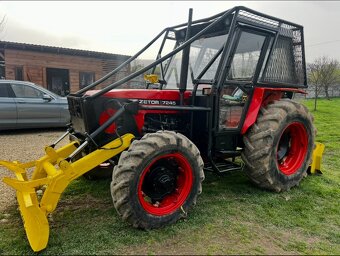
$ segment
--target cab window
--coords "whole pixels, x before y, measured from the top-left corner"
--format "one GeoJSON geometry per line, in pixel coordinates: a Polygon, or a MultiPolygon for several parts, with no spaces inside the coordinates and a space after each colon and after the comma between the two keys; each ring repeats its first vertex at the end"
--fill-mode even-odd
{"type": "Polygon", "coordinates": [[[247,32],[243,31],[241,34],[231,65],[231,67],[227,77],[228,80],[252,80],[256,69],[264,42],[266,37],[262,35],[247,32]]]}

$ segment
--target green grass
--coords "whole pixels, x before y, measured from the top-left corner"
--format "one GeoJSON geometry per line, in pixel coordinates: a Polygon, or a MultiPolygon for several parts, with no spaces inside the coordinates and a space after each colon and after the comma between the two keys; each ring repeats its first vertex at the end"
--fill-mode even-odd
{"type": "MultiPolygon", "coordinates": [[[[340,163],[340,99],[332,99],[331,101],[319,100],[317,112],[312,111],[318,131],[316,140],[326,145],[322,166],[323,175],[307,177],[298,187],[286,192],[277,194],[259,189],[252,185],[241,171],[220,177],[207,173],[202,193],[195,208],[191,211],[187,219],[158,230],[143,231],[132,228],[118,217],[112,204],[109,189],[109,181],[87,181],[81,178],[72,183],[65,193],[52,217],[49,243],[47,248],[40,254],[205,254],[340,254],[340,177],[339,173],[340,163]]],[[[28,244],[16,204],[14,203],[0,215],[0,219],[7,219],[7,222],[0,222],[0,254],[34,254],[28,244]]],[[[312,109],[313,100],[302,102],[312,109]]]]}

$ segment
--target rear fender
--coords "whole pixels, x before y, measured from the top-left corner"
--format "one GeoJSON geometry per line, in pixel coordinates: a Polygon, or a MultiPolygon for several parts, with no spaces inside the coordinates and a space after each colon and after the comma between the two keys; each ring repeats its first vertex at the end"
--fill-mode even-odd
{"type": "Polygon", "coordinates": [[[250,127],[254,124],[257,118],[259,111],[262,106],[266,106],[269,103],[274,100],[278,100],[282,98],[285,92],[299,93],[306,94],[305,91],[297,89],[291,88],[262,88],[256,87],[253,92],[253,93],[247,114],[241,130],[241,134],[245,134],[250,127]]]}

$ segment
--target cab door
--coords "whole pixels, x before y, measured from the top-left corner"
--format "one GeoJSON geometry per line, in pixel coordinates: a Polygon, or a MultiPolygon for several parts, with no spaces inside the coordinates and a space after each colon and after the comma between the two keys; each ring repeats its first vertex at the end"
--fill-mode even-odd
{"type": "Polygon", "coordinates": [[[224,68],[222,78],[218,86],[218,97],[216,103],[215,128],[217,132],[215,138],[215,148],[219,150],[235,150],[238,144],[239,135],[252,97],[253,89],[260,72],[261,72],[264,61],[268,56],[267,54],[274,39],[275,34],[265,31],[249,29],[245,26],[239,26],[235,34],[235,38],[230,54],[231,58],[224,68]]]}

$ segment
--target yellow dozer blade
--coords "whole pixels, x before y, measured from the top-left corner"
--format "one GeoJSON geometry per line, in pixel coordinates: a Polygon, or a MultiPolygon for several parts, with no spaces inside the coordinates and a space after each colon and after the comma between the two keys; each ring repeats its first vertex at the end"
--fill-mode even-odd
{"type": "Polygon", "coordinates": [[[315,148],[313,152],[312,158],[312,162],[310,166],[310,173],[313,174],[319,173],[319,174],[323,173],[321,171],[321,165],[322,157],[325,147],[325,145],[317,142],[316,144],[315,142],[315,148]]]}
{"type": "Polygon", "coordinates": [[[71,181],[75,179],[128,148],[134,136],[131,134],[127,134],[110,142],[101,148],[96,150],[74,162],[65,160],[77,149],[78,142],[72,142],[57,150],[51,147],[45,147],[46,155],[36,161],[25,163],[0,161],[0,165],[5,167],[12,171],[15,175],[16,179],[6,177],[2,180],[17,191],[16,194],[27,237],[32,249],[36,252],[43,250],[47,246],[49,235],[49,227],[47,215],[55,210],[60,197],[62,193],[71,181]],[[31,179],[27,179],[27,169],[34,167],[34,170],[31,179]]]}

